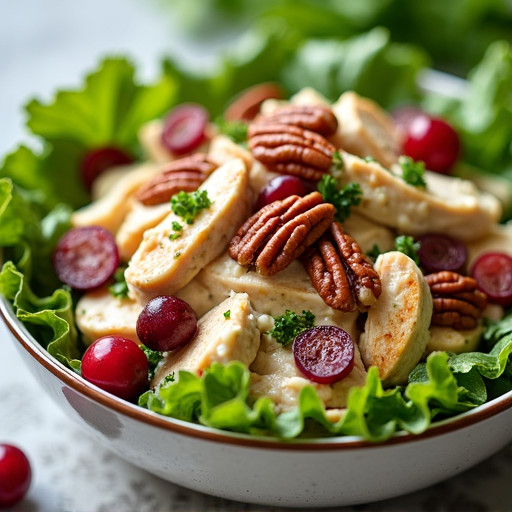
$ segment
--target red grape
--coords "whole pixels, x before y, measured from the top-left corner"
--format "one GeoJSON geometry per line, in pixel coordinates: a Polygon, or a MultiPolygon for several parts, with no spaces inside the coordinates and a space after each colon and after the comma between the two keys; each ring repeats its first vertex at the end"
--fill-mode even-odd
{"type": "Polygon", "coordinates": [[[59,240],[53,255],[53,264],[58,277],[61,281],[78,290],[87,290],[99,287],[107,281],[114,273],[119,263],[119,253],[113,235],[105,229],[99,226],[88,226],[71,229],[59,240]]]}
{"type": "Polygon", "coordinates": [[[403,145],[403,152],[415,160],[424,162],[427,169],[440,173],[448,174],[458,158],[460,149],[460,142],[457,134],[453,127],[443,120],[438,118],[431,117],[425,114],[416,116],[409,123],[406,138],[403,145]]]}
{"type": "Polygon", "coordinates": [[[422,267],[429,273],[439,272],[444,270],[458,272],[462,270],[466,262],[467,256],[467,251],[465,245],[461,242],[446,235],[438,234],[426,234],[419,238],[420,246],[418,254],[422,267]]]}
{"type": "Polygon", "coordinates": [[[258,210],[275,201],[284,199],[292,195],[304,196],[313,191],[313,187],[300,178],[292,175],[282,175],[274,178],[265,185],[258,196],[256,207],[258,210]]]}
{"type": "Polygon", "coordinates": [[[512,305],[512,257],[506,253],[496,252],[488,252],[478,257],[473,264],[471,268],[471,274],[475,279],[480,290],[486,294],[491,302],[497,303],[507,307],[512,305]]]}
{"type": "Polygon", "coordinates": [[[179,156],[189,153],[197,149],[206,139],[206,129],[209,117],[208,113],[202,106],[190,103],[180,105],[173,109],[167,116],[165,120],[162,135],[162,144],[173,154],[179,156]]]}
{"type": "Polygon", "coordinates": [[[148,387],[148,364],[147,357],[137,344],[129,339],[114,334],[97,339],[86,351],[82,359],[81,370],[83,378],[115,396],[128,400],[132,400],[138,397],[148,387]]]}
{"type": "Polygon", "coordinates": [[[344,330],[338,327],[327,325],[323,325],[307,329],[298,335],[293,342],[292,349],[296,365],[301,372],[311,381],[322,384],[331,384],[344,378],[350,373],[354,365],[354,346],[351,336],[344,330]]]}
{"type": "Polygon", "coordinates": [[[28,491],[30,485],[32,474],[30,464],[25,454],[18,447],[8,444],[0,444],[0,507],[7,507],[13,505],[22,499],[28,491]]]}
{"type": "Polygon", "coordinates": [[[158,296],[149,301],[139,315],[136,326],[137,335],[141,342],[152,350],[161,351],[168,351],[182,346],[189,342],[197,331],[197,317],[195,312],[188,303],[174,296],[158,296]]]}
{"type": "Polygon", "coordinates": [[[88,191],[90,191],[94,180],[103,172],[107,169],[112,167],[131,164],[134,160],[130,155],[121,149],[113,146],[107,146],[105,147],[97,148],[87,152],[81,163],[81,171],[83,181],[88,191]]]}

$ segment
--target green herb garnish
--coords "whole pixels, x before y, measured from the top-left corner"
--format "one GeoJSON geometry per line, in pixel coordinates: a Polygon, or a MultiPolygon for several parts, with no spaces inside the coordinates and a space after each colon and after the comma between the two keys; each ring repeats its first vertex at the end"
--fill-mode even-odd
{"type": "Polygon", "coordinates": [[[377,244],[373,244],[373,245],[371,248],[366,254],[375,261],[377,258],[382,252],[378,246],[377,244]]]}
{"type": "Polygon", "coordinates": [[[229,319],[230,317],[230,310],[228,310],[223,313],[223,314],[225,318],[225,319],[229,319]]]}
{"type": "Polygon", "coordinates": [[[183,228],[181,224],[177,221],[173,221],[172,224],[172,229],[175,231],[169,235],[169,240],[173,240],[177,239],[181,237],[183,228]]]}
{"type": "Polygon", "coordinates": [[[163,380],[162,385],[165,385],[169,383],[175,382],[175,372],[171,372],[171,373],[165,376],[163,380]]]}
{"type": "Polygon", "coordinates": [[[197,190],[189,194],[188,192],[181,191],[171,198],[171,208],[173,212],[184,220],[188,224],[192,224],[197,216],[201,211],[210,207],[212,203],[208,197],[206,189],[201,191],[197,190]]]}
{"type": "Polygon", "coordinates": [[[155,372],[156,368],[161,360],[163,359],[163,353],[158,351],[153,350],[144,345],[140,345],[140,347],[143,351],[148,361],[148,376],[149,380],[153,379],[155,372]]]}
{"type": "Polygon", "coordinates": [[[118,268],[114,273],[113,277],[116,282],[109,287],[109,291],[112,296],[122,299],[128,297],[128,287],[125,278],[124,273],[127,268],[123,266],[118,268]]]}
{"type": "Polygon", "coordinates": [[[248,123],[238,120],[228,121],[222,117],[218,117],[215,121],[219,133],[227,136],[237,144],[246,145],[248,136],[247,137],[248,123]]]}
{"type": "Polygon", "coordinates": [[[334,151],[332,157],[333,170],[336,171],[342,171],[344,168],[344,161],[339,151],[334,151]]]}
{"type": "Polygon", "coordinates": [[[419,261],[418,252],[420,248],[420,242],[415,242],[413,236],[406,236],[402,235],[395,238],[395,249],[405,254],[411,258],[419,266],[419,261]]]}
{"type": "Polygon", "coordinates": [[[401,155],[399,159],[399,164],[402,169],[402,179],[407,183],[413,186],[420,188],[426,188],[427,184],[424,177],[425,170],[425,166],[424,162],[420,161],[414,161],[411,157],[401,155]]]}
{"type": "Polygon", "coordinates": [[[318,184],[318,189],[325,201],[334,205],[336,210],[335,216],[338,221],[343,222],[350,216],[350,211],[351,207],[360,204],[362,196],[362,191],[360,185],[357,183],[349,183],[345,185],[339,190],[335,179],[333,176],[326,174],[322,178],[318,184]]]}
{"type": "Polygon", "coordinates": [[[305,330],[314,326],[315,315],[310,311],[305,311],[303,310],[301,315],[298,315],[294,312],[286,309],[285,314],[274,318],[274,327],[269,333],[276,341],[285,347],[292,343],[292,342],[296,336],[305,330]]]}

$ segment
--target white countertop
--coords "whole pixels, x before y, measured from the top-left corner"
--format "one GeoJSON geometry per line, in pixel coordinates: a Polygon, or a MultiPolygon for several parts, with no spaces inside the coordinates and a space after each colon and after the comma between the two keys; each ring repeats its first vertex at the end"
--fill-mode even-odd
{"type": "MultiPolygon", "coordinates": [[[[241,504],[199,494],[168,483],[129,464],[93,442],[58,409],[39,387],[23,363],[5,326],[0,325],[0,442],[16,443],[26,452],[33,466],[34,478],[27,498],[11,510],[22,512],[125,512],[268,511],[277,509],[241,504]]],[[[140,64],[144,76],[154,76],[158,69],[159,57],[167,52],[178,51],[196,55],[196,49],[184,49],[172,36],[172,24],[158,9],[158,3],[139,0],[95,0],[67,2],[63,0],[19,0],[15,2],[4,2],[0,12],[0,155],[12,149],[26,135],[22,127],[24,119],[20,106],[34,94],[47,100],[56,86],[75,86],[83,72],[92,68],[100,56],[107,52],[128,53],[140,64]]],[[[336,509],[342,511],[467,511],[484,512],[512,510],[512,493],[509,488],[512,472],[512,444],[499,453],[472,469],[452,479],[420,492],[379,503],[336,509]]]]}

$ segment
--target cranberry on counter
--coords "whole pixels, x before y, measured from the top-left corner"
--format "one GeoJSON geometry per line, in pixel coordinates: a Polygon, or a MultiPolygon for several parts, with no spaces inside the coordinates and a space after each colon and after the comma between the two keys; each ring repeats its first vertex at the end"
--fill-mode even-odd
{"type": "Polygon", "coordinates": [[[31,467],[28,459],[22,450],[17,447],[10,444],[0,444],[0,507],[8,507],[22,500],[29,488],[32,476],[31,467]]]}
{"type": "Polygon", "coordinates": [[[182,346],[188,343],[196,333],[197,329],[197,317],[195,312],[188,303],[176,297],[163,295],[153,298],[146,305],[138,317],[136,327],[137,335],[141,342],[152,350],[161,351],[168,351],[182,346]]]}
{"type": "Polygon", "coordinates": [[[147,357],[138,345],[129,339],[116,335],[110,335],[97,339],[86,351],[82,359],[81,371],[84,379],[96,385],[102,389],[120,398],[127,400],[134,400],[148,388],[148,364],[147,357]]]}

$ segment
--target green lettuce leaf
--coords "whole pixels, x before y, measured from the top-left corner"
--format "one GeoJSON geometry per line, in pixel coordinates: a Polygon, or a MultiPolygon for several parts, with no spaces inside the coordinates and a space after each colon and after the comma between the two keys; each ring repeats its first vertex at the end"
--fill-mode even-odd
{"type": "Polygon", "coordinates": [[[81,355],[74,321],[72,299],[70,293],[63,289],[56,289],[51,296],[40,298],[33,293],[22,273],[18,271],[12,262],[6,262],[0,272],[0,293],[12,302],[15,314],[21,320],[28,330],[48,352],[63,364],[76,370],[80,365],[79,359],[81,355]]]}

